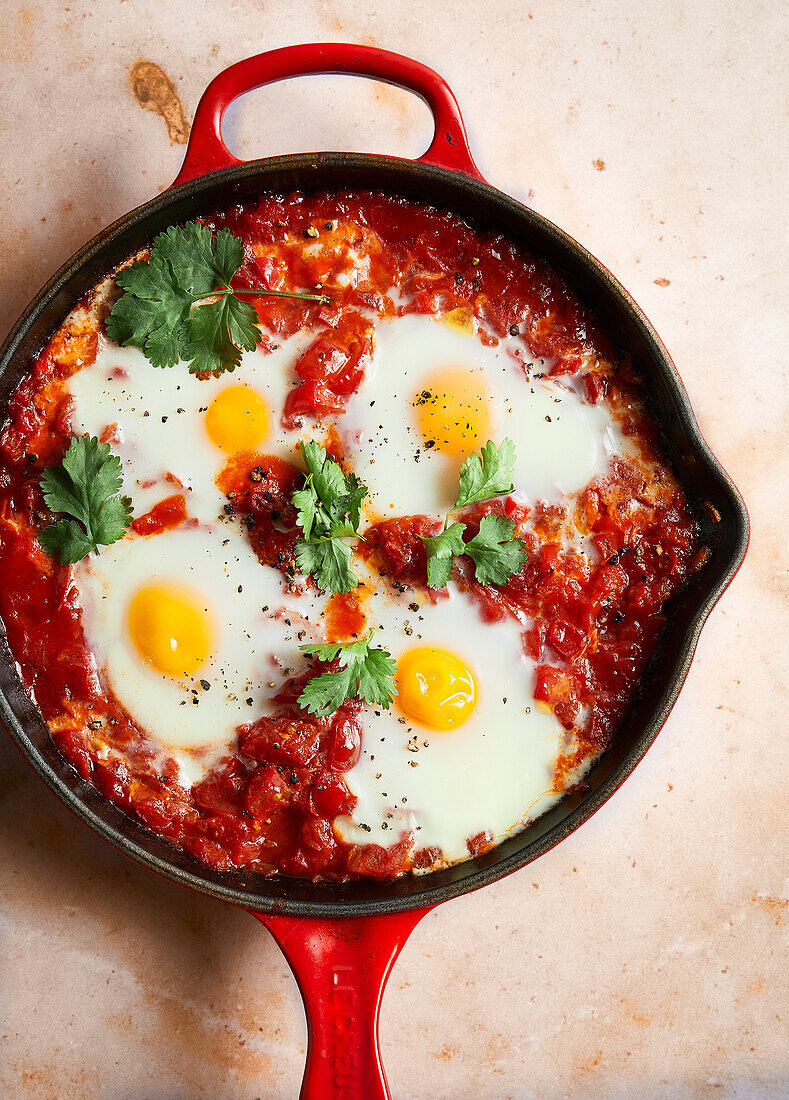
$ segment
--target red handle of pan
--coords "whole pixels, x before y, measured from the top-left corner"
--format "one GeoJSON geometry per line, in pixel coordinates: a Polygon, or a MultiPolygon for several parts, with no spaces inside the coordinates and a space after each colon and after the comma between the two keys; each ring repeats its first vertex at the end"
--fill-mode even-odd
{"type": "Polygon", "coordinates": [[[456,171],[482,180],[471,154],[460,110],[453,93],[442,77],[429,67],[405,56],[378,48],[341,43],[295,45],[256,55],[238,62],[222,72],[208,85],[197,107],[185,159],[174,186],[214,171],[243,163],[228,150],[222,138],[222,118],[229,105],[239,96],[261,86],[291,77],[307,74],[347,74],[358,75],[392,84],[415,93],[427,103],[433,115],[435,130],[429,149],[418,161],[456,171]]]}
{"type": "Polygon", "coordinates": [[[270,930],[291,966],[304,1001],[308,1030],[307,1062],[299,1100],[391,1100],[379,1050],[378,1021],[384,987],[396,959],[413,928],[430,908],[422,908],[406,912],[362,918],[314,919],[250,912],[270,930]]]}

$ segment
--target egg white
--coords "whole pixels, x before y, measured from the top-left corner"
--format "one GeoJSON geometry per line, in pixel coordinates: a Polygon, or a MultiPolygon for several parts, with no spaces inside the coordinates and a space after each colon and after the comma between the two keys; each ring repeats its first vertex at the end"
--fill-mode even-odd
{"type": "Polygon", "coordinates": [[[307,418],[297,430],[283,429],[281,419],[287,394],[296,380],[293,368],[312,338],[303,332],[286,339],[272,352],[245,352],[235,373],[201,380],[180,366],[167,370],[154,370],[141,351],[107,342],[94,361],[67,382],[73,402],[73,431],[100,436],[110,426],[117,425],[113,451],[122,458],[125,492],[132,497],[138,515],[178,489],[173,476],[184,486],[189,515],[209,523],[219,515],[225,502],[214,480],[228,458],[208,438],[204,415],[213,398],[228,385],[248,384],[265,400],[269,413],[269,433],[258,449],[296,462],[298,440],[323,437],[328,424],[337,426],[352,468],[369,489],[368,517],[421,513],[441,516],[455,500],[460,459],[426,447],[415,418],[414,399],[435,372],[450,365],[479,378],[481,392],[486,392],[494,442],[508,436],[516,443],[515,492],[528,503],[540,499],[557,502],[606,470],[612,453],[628,449],[607,408],[584,403],[573,381],[536,378],[541,364],[536,362],[529,378],[511,351],[525,348],[520,338],[490,347],[431,316],[407,315],[377,324],[374,357],[356,394],[349,398],[345,413],[318,424],[307,418]]]}
{"type": "Polygon", "coordinates": [[[200,380],[181,363],[170,369],[154,369],[140,350],[107,343],[92,364],[71,377],[68,384],[73,403],[72,427],[75,434],[87,433],[100,437],[107,427],[117,425],[118,442],[113,441],[112,450],[121,457],[125,491],[133,500],[136,514],[142,514],[163,498],[180,490],[167,476],[174,476],[184,487],[189,516],[208,523],[220,515],[226,502],[214,479],[230,457],[213,443],[207,434],[205,414],[213,399],[226,387],[247,384],[264,399],[269,415],[269,433],[258,448],[264,453],[295,459],[297,440],[323,434],[313,423],[298,432],[284,430],[280,423],[286,397],[294,381],[293,367],[309,340],[302,332],[284,341],[272,352],[245,352],[238,368],[230,374],[200,380]]]}
{"type": "Polygon", "coordinates": [[[176,749],[227,748],[234,744],[237,726],[260,716],[272,691],[271,684],[281,679],[281,665],[295,664],[299,656],[296,627],[285,622],[294,600],[285,593],[281,573],[260,563],[245,537],[229,525],[220,529],[186,527],[142,538],[129,536],[78,564],[73,575],[80,594],[85,635],[110,688],[129,714],[160,744],[176,749]],[[166,676],[143,660],[129,635],[128,606],[138,590],[150,584],[185,586],[195,594],[196,606],[204,612],[215,637],[215,648],[207,661],[191,676],[166,676]]]}
{"type": "MultiPolygon", "coordinates": [[[[450,509],[456,497],[460,459],[426,447],[415,417],[414,400],[438,369],[456,367],[479,379],[480,393],[486,393],[495,443],[509,436],[516,444],[515,489],[526,501],[557,501],[584,486],[594,475],[604,472],[621,439],[606,409],[585,403],[570,382],[526,376],[522,363],[510,352],[517,347],[525,355],[525,346],[520,338],[487,348],[474,334],[467,335],[431,316],[412,314],[376,325],[374,358],[356,394],[349,398],[342,436],[356,473],[369,488],[371,506],[382,516],[422,513],[438,516],[450,509]]],[[[532,375],[546,369],[536,360],[532,375]]]]}
{"type": "Polygon", "coordinates": [[[411,721],[394,702],[388,710],[378,706],[365,708],[362,752],[358,763],[345,775],[346,784],[359,801],[351,815],[337,820],[338,831],[349,843],[391,845],[407,830],[415,830],[418,847],[440,847],[446,860],[453,861],[468,857],[467,839],[487,830],[497,839],[509,834],[551,806],[559,798],[551,791],[557,756],[565,746],[566,732],[552,713],[538,708],[533,699],[535,665],[524,655],[521,640],[523,625],[514,620],[484,624],[470,599],[450,585],[449,597],[436,602],[378,587],[364,603],[368,616],[367,626],[376,629],[372,644],[388,650],[396,660],[414,647],[429,646],[443,649],[461,659],[476,677],[477,702],[468,720],[453,730],[437,731],[411,721]]]}

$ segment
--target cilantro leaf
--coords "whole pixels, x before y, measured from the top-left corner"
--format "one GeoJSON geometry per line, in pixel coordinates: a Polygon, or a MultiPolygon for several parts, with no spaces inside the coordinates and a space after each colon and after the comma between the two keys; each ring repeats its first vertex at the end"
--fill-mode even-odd
{"type": "MultiPolygon", "coordinates": [[[[148,359],[154,367],[163,368],[173,366],[180,360],[183,343],[182,326],[180,320],[177,322],[163,323],[157,328],[151,331],[145,340],[143,349],[148,359]]],[[[125,346],[135,341],[131,340],[124,341],[119,338],[118,342],[125,346]]]]}
{"type": "Polygon", "coordinates": [[[132,515],[131,502],[128,497],[115,496],[106,499],[97,511],[92,526],[94,542],[98,545],[110,545],[122,538],[131,522],[132,515]]]}
{"type": "Polygon", "coordinates": [[[314,543],[299,541],[296,547],[296,562],[300,571],[305,574],[312,574],[318,587],[340,593],[351,591],[358,584],[357,579],[350,567],[351,555],[351,548],[339,538],[327,538],[314,543]]]}
{"type": "Polygon", "coordinates": [[[310,680],[305,687],[298,701],[302,708],[315,715],[321,717],[333,714],[346,699],[354,696],[353,683],[354,673],[352,668],[346,668],[330,673],[324,673],[310,680]]]}
{"type": "Polygon", "coordinates": [[[256,326],[257,315],[251,303],[239,301],[231,296],[224,296],[215,301],[200,305],[191,312],[182,332],[182,359],[190,361],[189,369],[192,374],[202,371],[233,371],[241,362],[241,349],[252,350],[256,347],[259,331],[256,326]]]}
{"type": "Polygon", "coordinates": [[[340,465],[329,457],[325,449],[313,441],[307,441],[299,444],[308,472],[312,479],[315,491],[319,499],[328,507],[346,492],[347,485],[345,476],[340,465]]]}
{"type": "Polygon", "coordinates": [[[361,515],[361,505],[368,493],[367,487],[362,484],[352,472],[346,478],[347,492],[337,501],[344,515],[347,515],[348,521],[354,533],[358,531],[361,515]]]}
{"type": "Polygon", "coordinates": [[[475,577],[482,585],[504,585],[512,575],[517,573],[527,558],[523,541],[518,538],[513,538],[514,522],[511,518],[489,514],[483,517],[480,523],[479,532],[465,544],[465,553],[471,557],[475,564],[475,577]]]}
{"type": "Polygon", "coordinates": [[[52,511],[72,518],[63,518],[41,531],[38,538],[45,551],[63,564],[73,564],[92,552],[98,552],[99,545],[109,545],[122,537],[131,522],[131,505],[128,498],[120,496],[122,481],[120,457],[111,454],[109,443],[100,443],[97,438],[85,435],[72,440],[61,464],[48,467],[42,472],[41,486],[46,504],[52,511]]]}
{"type": "Polygon", "coordinates": [[[38,534],[38,541],[46,552],[52,557],[57,558],[60,563],[66,565],[73,564],[82,559],[94,549],[93,542],[82,528],[73,520],[62,519],[45,528],[38,534]]]}
{"type": "MultiPolygon", "coordinates": [[[[178,361],[180,348],[180,333],[185,311],[178,300],[160,298],[156,300],[156,307],[152,308],[151,299],[126,294],[115,303],[106,322],[108,336],[122,346],[134,345],[143,350],[150,362],[157,367],[165,367],[173,365],[178,361]]],[[[119,281],[125,272],[118,276],[119,281]]]]}
{"type": "Polygon", "coordinates": [[[339,658],[340,667],[337,671],[324,673],[308,681],[299,699],[299,704],[311,713],[321,717],[334,713],[346,699],[357,697],[388,710],[392,698],[397,692],[394,678],[397,664],[385,649],[369,646],[374,634],[372,629],[365,638],[346,643],[302,645],[301,650],[325,662],[339,658]]]}
{"type": "Polygon", "coordinates": [[[293,493],[292,498],[292,503],[297,512],[297,522],[302,529],[304,539],[309,541],[310,536],[317,513],[318,500],[311,484],[306,487],[293,493]]]}
{"type": "Polygon", "coordinates": [[[296,559],[299,569],[304,573],[312,573],[319,587],[337,592],[346,592],[357,586],[357,579],[350,568],[351,550],[341,539],[348,537],[357,537],[362,503],[368,491],[353,474],[346,475],[339,464],[329,457],[325,449],[312,441],[299,443],[308,473],[305,486],[293,494],[292,502],[297,512],[297,524],[301,527],[303,534],[296,547],[296,559]]]}
{"type": "Polygon", "coordinates": [[[378,705],[388,710],[393,696],[398,693],[395,683],[396,663],[388,651],[381,648],[368,648],[364,661],[359,667],[358,686],[358,696],[368,703],[378,705]]]}
{"type": "Polygon", "coordinates": [[[513,487],[512,476],[515,463],[515,450],[514,443],[506,437],[498,448],[490,439],[482,448],[480,454],[471,454],[464,462],[460,471],[458,495],[452,511],[483,500],[511,491],[513,487]]]}
{"type": "MultiPolygon", "coordinates": [[[[482,518],[478,534],[465,543],[462,536],[467,526],[461,522],[449,523],[449,514],[444,520],[444,530],[436,536],[420,536],[427,550],[427,579],[429,588],[444,588],[450,580],[454,556],[468,554],[475,563],[475,575],[480,584],[503,585],[521,566],[526,559],[523,541],[513,537],[515,522],[502,516],[487,515],[482,518]]],[[[490,439],[478,454],[469,455],[461,467],[457,499],[450,513],[460,508],[512,490],[512,475],[515,463],[515,448],[511,439],[505,438],[499,448],[490,439]]]]}
{"type": "Polygon", "coordinates": [[[171,367],[181,359],[191,363],[190,371],[233,371],[240,361],[242,350],[254,350],[260,337],[257,312],[251,302],[239,298],[240,294],[296,298],[322,302],[327,300],[323,295],[273,291],[262,288],[235,289],[229,285],[244,261],[244,242],[226,228],[214,235],[210,228],[193,221],[181,226],[171,226],[152,241],[148,260],[137,261],[117,274],[116,281],[124,292],[114,305],[106,321],[107,335],[121,345],[139,347],[155,368],[171,367]]]}
{"type": "Polygon", "coordinates": [[[221,230],[215,237],[209,227],[193,221],[181,226],[171,226],[155,239],[151,251],[152,261],[169,266],[180,289],[206,296],[222,285],[227,285],[242,263],[244,254],[243,242],[228,230],[221,230]]]}
{"type": "Polygon", "coordinates": [[[249,351],[254,351],[260,337],[257,312],[251,302],[242,300],[232,295],[227,295],[222,304],[224,311],[224,316],[231,339],[237,346],[249,351]]]}
{"type": "Polygon", "coordinates": [[[456,522],[451,524],[437,536],[421,536],[427,551],[427,578],[429,587],[436,589],[445,587],[450,579],[452,569],[453,555],[463,555],[465,548],[465,544],[462,537],[466,525],[462,523],[456,522]]]}

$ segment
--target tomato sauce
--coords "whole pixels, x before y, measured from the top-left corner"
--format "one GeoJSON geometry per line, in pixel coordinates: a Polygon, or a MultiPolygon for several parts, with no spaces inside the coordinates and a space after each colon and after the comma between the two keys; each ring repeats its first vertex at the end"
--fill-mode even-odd
{"type": "MultiPolygon", "coordinates": [[[[550,707],[564,726],[576,732],[577,751],[558,762],[556,791],[579,761],[608,748],[654,649],[663,623],[663,605],[685,579],[697,548],[697,527],[680,488],[662,460],[656,427],[644,409],[640,381],[585,307],[552,268],[500,236],[478,232],[452,213],[377,194],[267,196],[203,220],[214,229],[229,228],[246,242],[246,258],[236,280],[239,287],[325,290],[332,302],[321,306],[277,298],[255,298],[267,349],[301,329],[313,337],[296,365],[284,415],[287,424],[339,415],[363,378],[373,349],[371,316],[460,312],[477,320],[483,341],[492,344],[517,329],[548,374],[579,377],[587,402],[607,402],[625,433],[639,442],[641,461],[614,460],[611,469],[560,508],[537,503],[531,510],[509,497],[473,506],[461,516],[470,539],[491,510],[511,516],[528,552],[528,562],[502,588],[485,588],[461,565],[461,584],[489,622],[506,616],[529,617],[522,644],[537,666],[536,704],[550,707]],[[564,545],[561,526],[570,521],[596,551],[584,557],[564,545]]],[[[349,700],[330,718],[307,717],[295,702],[308,679],[331,667],[318,662],[295,672],[275,700],[276,713],[239,728],[237,751],[190,789],[178,783],[179,767],[135,723],[108,691],[84,638],[72,569],[56,564],[38,545],[36,533],[51,520],[39,487],[40,469],[61,459],[71,436],[66,378],[94,359],[104,332],[91,294],[52,339],[13,397],[0,436],[0,611],[21,676],[61,751],[79,774],[147,827],[212,867],[338,879],[365,876],[386,878],[435,864],[441,853],[418,847],[412,832],[390,847],[345,844],[331,823],[355,804],[342,776],[358,760],[363,732],[362,705],[349,700]]],[[[219,476],[228,515],[244,525],[259,560],[292,578],[298,529],[290,496],[304,481],[299,468],[279,458],[251,453],[234,456],[219,476]]],[[[364,553],[393,584],[427,589],[425,547],[419,536],[436,533],[437,521],[417,514],[388,518],[365,531],[364,553]]],[[[149,536],[189,521],[186,499],[175,484],[173,494],[133,521],[136,533],[149,536]]],[[[334,599],[327,620],[329,636],[346,637],[363,618],[351,595],[334,599]]],[[[470,855],[486,850],[492,839],[484,833],[468,840],[470,855]]]]}

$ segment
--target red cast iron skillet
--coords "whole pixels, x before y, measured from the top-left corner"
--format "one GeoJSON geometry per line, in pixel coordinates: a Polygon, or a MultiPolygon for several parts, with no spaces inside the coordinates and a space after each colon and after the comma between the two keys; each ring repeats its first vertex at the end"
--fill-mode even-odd
{"type": "Polygon", "coordinates": [[[0,715],[26,759],[72,811],[126,856],[175,881],[247,909],[268,927],[289,960],[305,1002],[310,1037],[302,1100],[372,1100],[389,1097],[378,1047],[378,1015],[385,981],[412,927],[436,904],[500,879],[544,854],[590,817],[628,776],[661,729],[685,679],[703,623],[742,562],[748,543],[748,516],[740,495],[703,440],[675,367],[649,322],[621,285],[583,247],[543,217],[487,184],[474,164],[455,97],[440,75],[416,61],[375,48],[332,43],[294,46],[251,57],[228,68],[212,81],[199,103],[183,167],[172,188],[120,219],[89,242],[50,280],[25,311],[0,352],[0,423],[10,395],[73,306],[108,270],[168,226],[250,199],[265,191],[375,189],[451,209],[483,229],[496,230],[553,264],[602,318],[607,329],[640,370],[672,464],[700,520],[702,542],[712,550],[708,564],[671,600],[661,641],[613,746],[590,770],[587,791],[570,795],[536,822],[489,853],[448,869],[389,882],[314,883],[278,876],[214,872],[147,831],[81,779],[58,753],[42,720],[20,684],[3,632],[0,638],[0,715]],[[221,137],[222,114],[236,97],[267,83],[306,73],[347,73],[378,79],[412,91],[427,101],[435,120],[435,135],[425,155],[416,161],[378,155],[338,153],[288,155],[242,163],[229,153],[221,137]]]}

